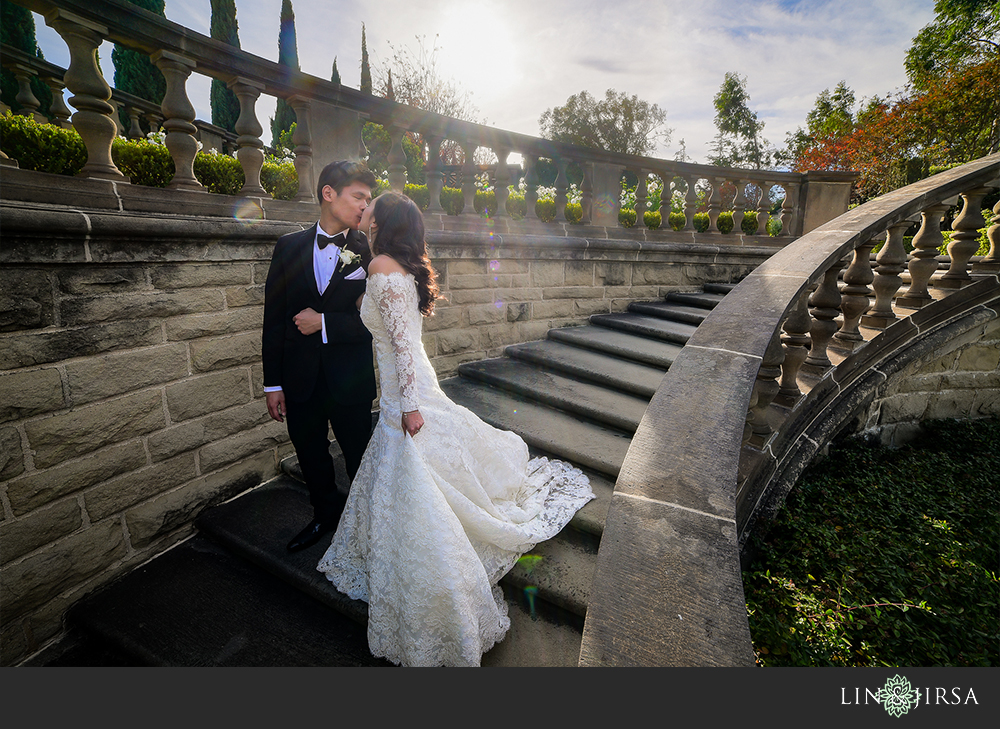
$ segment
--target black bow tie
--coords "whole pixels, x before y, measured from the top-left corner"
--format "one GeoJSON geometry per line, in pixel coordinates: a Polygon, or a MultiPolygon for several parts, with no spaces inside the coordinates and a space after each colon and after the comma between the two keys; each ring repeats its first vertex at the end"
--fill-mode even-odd
{"type": "Polygon", "coordinates": [[[318,249],[323,250],[327,245],[331,244],[338,245],[338,242],[343,242],[344,238],[343,234],[340,234],[330,237],[318,233],[317,238],[318,249]]]}

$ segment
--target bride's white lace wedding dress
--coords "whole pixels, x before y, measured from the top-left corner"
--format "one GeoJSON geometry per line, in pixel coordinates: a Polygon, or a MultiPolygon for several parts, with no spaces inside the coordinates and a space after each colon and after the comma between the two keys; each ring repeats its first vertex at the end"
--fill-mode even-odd
{"type": "Polygon", "coordinates": [[[498,582],[524,552],[558,533],[593,495],[587,476],[567,464],[542,458],[529,459],[527,445],[516,434],[494,428],[445,396],[423,348],[416,285],[410,273],[370,274],[360,315],[374,337],[381,391],[379,420],[357,474],[332,543],[317,567],[342,593],[369,603],[368,639],[372,654],[408,666],[479,666],[482,654],[503,638],[511,624],[498,582]],[[425,424],[414,438],[401,429],[401,412],[419,409],[425,424]]]}

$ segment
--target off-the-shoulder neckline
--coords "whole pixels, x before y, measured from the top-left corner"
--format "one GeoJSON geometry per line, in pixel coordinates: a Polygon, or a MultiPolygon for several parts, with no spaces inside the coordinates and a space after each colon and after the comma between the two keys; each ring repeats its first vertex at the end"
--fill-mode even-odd
{"type": "Polygon", "coordinates": [[[392,276],[398,276],[414,278],[413,274],[405,271],[402,272],[398,271],[391,271],[386,273],[380,272],[373,272],[368,274],[368,277],[371,278],[377,276],[383,276],[387,277],[392,276]]]}

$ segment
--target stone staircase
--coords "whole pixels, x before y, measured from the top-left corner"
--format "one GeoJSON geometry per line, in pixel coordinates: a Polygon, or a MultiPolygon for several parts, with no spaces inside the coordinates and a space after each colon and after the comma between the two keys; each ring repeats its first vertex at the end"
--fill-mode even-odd
{"type": "MultiPolygon", "coordinates": [[[[696,327],[735,284],[706,284],[700,293],[670,293],[663,301],[632,303],[624,313],[593,315],[585,326],[549,330],[546,340],[508,346],[502,358],[463,364],[458,376],[440,383],[449,396],[495,426],[519,433],[533,453],[573,462],[590,476],[597,498],[585,506],[562,533],[525,556],[502,581],[513,625],[506,639],[483,657],[483,666],[576,666],[599,542],[615,482],[632,437],[662,377],[696,327]]],[[[366,639],[367,605],[339,594],[314,567],[329,541],[292,555],[284,545],[312,515],[295,457],[282,463],[282,476],[200,515],[195,536],[78,603],[69,613],[67,639],[36,658],[32,665],[93,666],[153,665],[166,666],[390,666],[369,654],[366,639]]],[[[344,479],[342,458],[335,452],[344,479]]]]}

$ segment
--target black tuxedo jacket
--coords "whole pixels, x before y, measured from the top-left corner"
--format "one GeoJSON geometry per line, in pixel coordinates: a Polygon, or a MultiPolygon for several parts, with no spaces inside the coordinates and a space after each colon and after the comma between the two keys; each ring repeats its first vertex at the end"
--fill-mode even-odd
{"type": "Polygon", "coordinates": [[[266,281],[262,343],[264,386],[281,386],[288,400],[305,401],[311,396],[321,369],[336,401],[346,404],[372,403],[376,394],[371,336],[361,320],[355,301],[365,290],[366,279],[345,280],[346,276],[362,267],[366,270],[372,256],[366,238],[358,231],[349,231],[344,248],[359,254],[362,259],[347,266],[339,264],[323,294],[317,289],[313,266],[313,250],[317,225],[306,230],[284,235],[276,243],[266,281]],[[308,336],[300,333],[293,320],[294,316],[305,308],[312,308],[324,316],[328,343],[323,345],[321,330],[308,336]]]}

